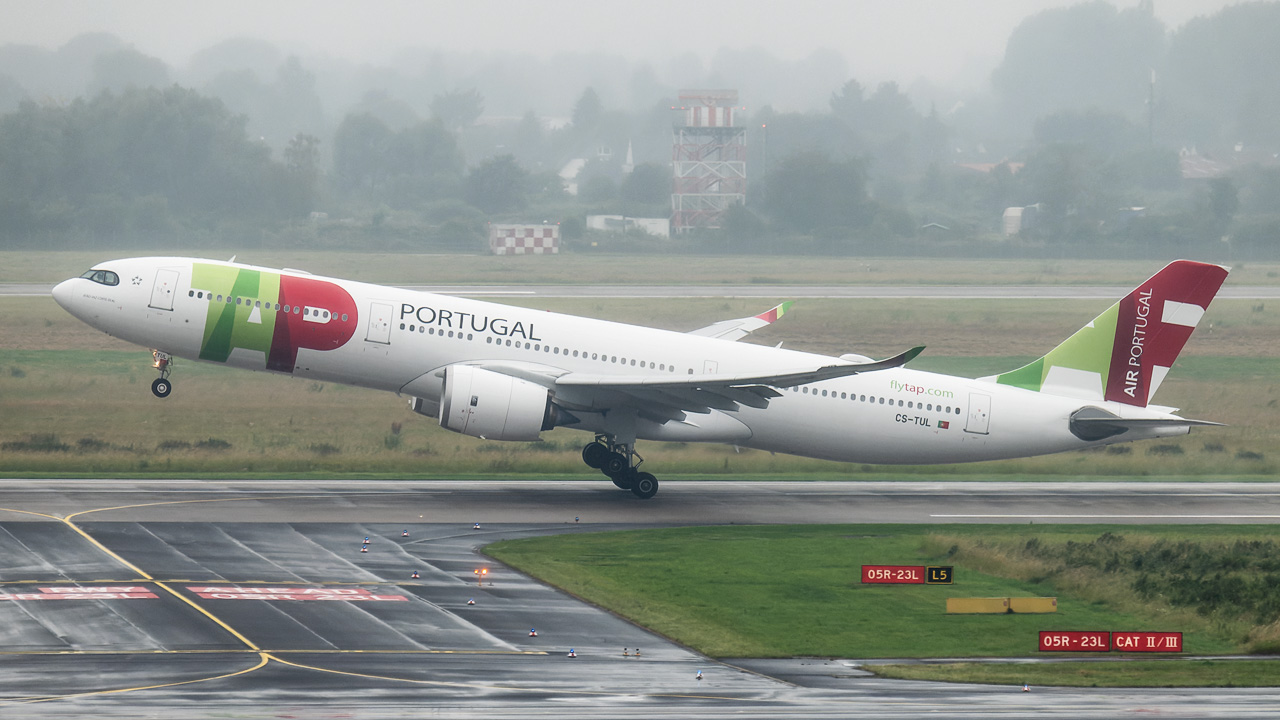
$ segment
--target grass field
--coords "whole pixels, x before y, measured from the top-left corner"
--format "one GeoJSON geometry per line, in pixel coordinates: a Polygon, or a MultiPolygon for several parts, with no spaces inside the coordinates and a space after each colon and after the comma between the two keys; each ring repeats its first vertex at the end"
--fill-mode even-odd
{"type": "MultiPolygon", "coordinates": [[[[1204,556],[1228,566],[1240,545],[1273,536],[1274,528],[1263,526],[1036,526],[944,526],[860,525],[689,528],[568,535],[499,542],[485,548],[491,556],[714,657],[976,657],[1067,656],[1037,652],[1039,630],[1138,630],[1183,632],[1185,655],[1276,651],[1280,646],[1280,607],[1242,608],[1225,599],[1205,608],[1138,591],[1135,582],[1143,573],[1182,579],[1189,555],[1204,556]],[[1114,547],[1115,541],[1151,548],[1179,544],[1192,550],[1158,563],[1150,554],[1141,568],[1054,564],[1054,553],[1065,548],[1114,547]],[[946,597],[1057,596],[1059,612],[1045,615],[946,615],[946,597]],[[954,585],[864,585],[859,581],[862,564],[949,565],[955,568],[954,585]],[[1029,554],[1045,562],[1029,572],[1029,554]]],[[[1280,685],[1280,669],[1273,663],[1195,665],[1196,672],[1146,661],[1118,669],[1055,665],[1018,675],[1019,666],[979,664],[869,667],[892,676],[964,681],[1102,685],[1280,685]]],[[[1256,562],[1275,564],[1262,546],[1256,562]]],[[[1280,590],[1268,590],[1274,604],[1280,590]]]]}
{"type": "Polygon", "coordinates": [[[1039,664],[1015,663],[956,663],[917,665],[879,665],[867,667],[878,675],[888,678],[952,682],[1046,686],[1099,687],[1271,687],[1280,685],[1280,670],[1275,662],[1241,660],[1219,661],[1212,660],[1144,661],[1123,661],[1039,664]]]}

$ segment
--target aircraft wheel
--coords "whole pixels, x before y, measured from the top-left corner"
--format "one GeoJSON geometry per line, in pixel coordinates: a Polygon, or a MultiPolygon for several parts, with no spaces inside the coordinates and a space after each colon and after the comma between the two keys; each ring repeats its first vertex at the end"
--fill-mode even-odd
{"type": "Polygon", "coordinates": [[[608,448],[600,442],[593,442],[586,445],[582,451],[582,459],[587,466],[594,469],[601,469],[609,454],[608,448]]]}
{"type": "Polygon", "coordinates": [[[620,489],[625,490],[631,490],[634,485],[634,478],[627,476],[616,476],[611,478],[613,483],[620,489]]]}
{"type": "Polygon", "coordinates": [[[151,388],[154,395],[159,398],[167,398],[171,392],[172,388],[171,384],[167,379],[161,378],[157,378],[152,384],[151,388]]]}
{"type": "Polygon", "coordinates": [[[628,470],[629,463],[627,457],[620,453],[614,452],[610,452],[603,460],[599,468],[604,474],[612,478],[618,477],[628,470]]]}
{"type": "Polygon", "coordinates": [[[642,499],[648,499],[653,497],[658,491],[658,482],[655,476],[646,472],[641,472],[636,475],[634,483],[630,489],[633,494],[642,499]]]}

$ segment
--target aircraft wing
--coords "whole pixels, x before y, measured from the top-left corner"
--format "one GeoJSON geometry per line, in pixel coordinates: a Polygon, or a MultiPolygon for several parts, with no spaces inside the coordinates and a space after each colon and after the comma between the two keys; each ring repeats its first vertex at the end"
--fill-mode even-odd
{"type": "Polygon", "coordinates": [[[644,416],[656,421],[684,420],[687,413],[705,414],[712,410],[735,411],[743,405],[755,408],[766,408],[769,400],[782,395],[777,389],[902,366],[924,350],[921,345],[888,359],[874,362],[824,365],[767,373],[746,373],[742,374],[708,373],[677,376],[588,374],[584,373],[568,373],[555,378],[555,387],[568,390],[573,388],[612,392],[624,396],[620,404],[635,406],[644,416]]]}
{"type": "Polygon", "coordinates": [[[779,319],[793,305],[794,301],[786,301],[763,313],[753,316],[743,318],[721,321],[699,329],[687,332],[687,334],[736,341],[756,330],[772,323],[779,319]]]}

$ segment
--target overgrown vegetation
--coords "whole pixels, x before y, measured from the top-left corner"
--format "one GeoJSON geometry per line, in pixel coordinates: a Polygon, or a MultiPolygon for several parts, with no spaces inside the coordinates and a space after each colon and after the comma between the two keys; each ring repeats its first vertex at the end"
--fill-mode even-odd
{"type": "Polygon", "coordinates": [[[936,534],[929,537],[925,547],[932,552],[944,552],[952,561],[999,575],[1031,582],[1048,583],[1082,599],[1103,602],[1133,610],[1142,605],[1172,613],[1193,613],[1227,632],[1234,633],[1250,652],[1280,653],[1280,545],[1274,540],[1227,531],[1220,537],[1186,539],[1134,529],[1123,534],[1107,531],[1087,540],[1035,535],[1026,540],[1003,537],[981,538],[936,534]]]}
{"type": "Polygon", "coordinates": [[[866,668],[883,677],[916,680],[1017,685],[1028,683],[1032,686],[1112,687],[1273,687],[1280,683],[1275,662],[1231,660],[1142,661],[1127,660],[1112,662],[1091,662],[1042,664],[954,663],[919,665],[876,665],[866,668]]]}

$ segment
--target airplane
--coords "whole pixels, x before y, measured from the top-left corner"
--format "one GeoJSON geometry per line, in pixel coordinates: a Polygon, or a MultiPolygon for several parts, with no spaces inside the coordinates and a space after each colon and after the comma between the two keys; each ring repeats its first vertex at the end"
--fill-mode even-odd
{"type": "Polygon", "coordinates": [[[53,299],[70,314],[109,335],[152,349],[156,397],[169,397],[173,359],[181,358],[394,392],[447,430],[490,440],[533,441],[555,426],[594,433],[581,452],[584,462],[639,498],[653,498],[659,487],[655,476],[642,470],[637,440],[719,443],[828,460],[876,464],[940,464],[1024,457],[1189,433],[1192,426],[1219,424],[1183,418],[1150,401],[1229,272],[1223,266],[1180,260],[1168,265],[1044,356],[1023,367],[986,378],[972,379],[906,369],[922,346],[880,361],[854,354],[833,357],[736,341],[784,315],[790,302],[753,316],[682,333],[239,263],[177,257],[150,257],[107,261],[53,288],[53,299]]]}

